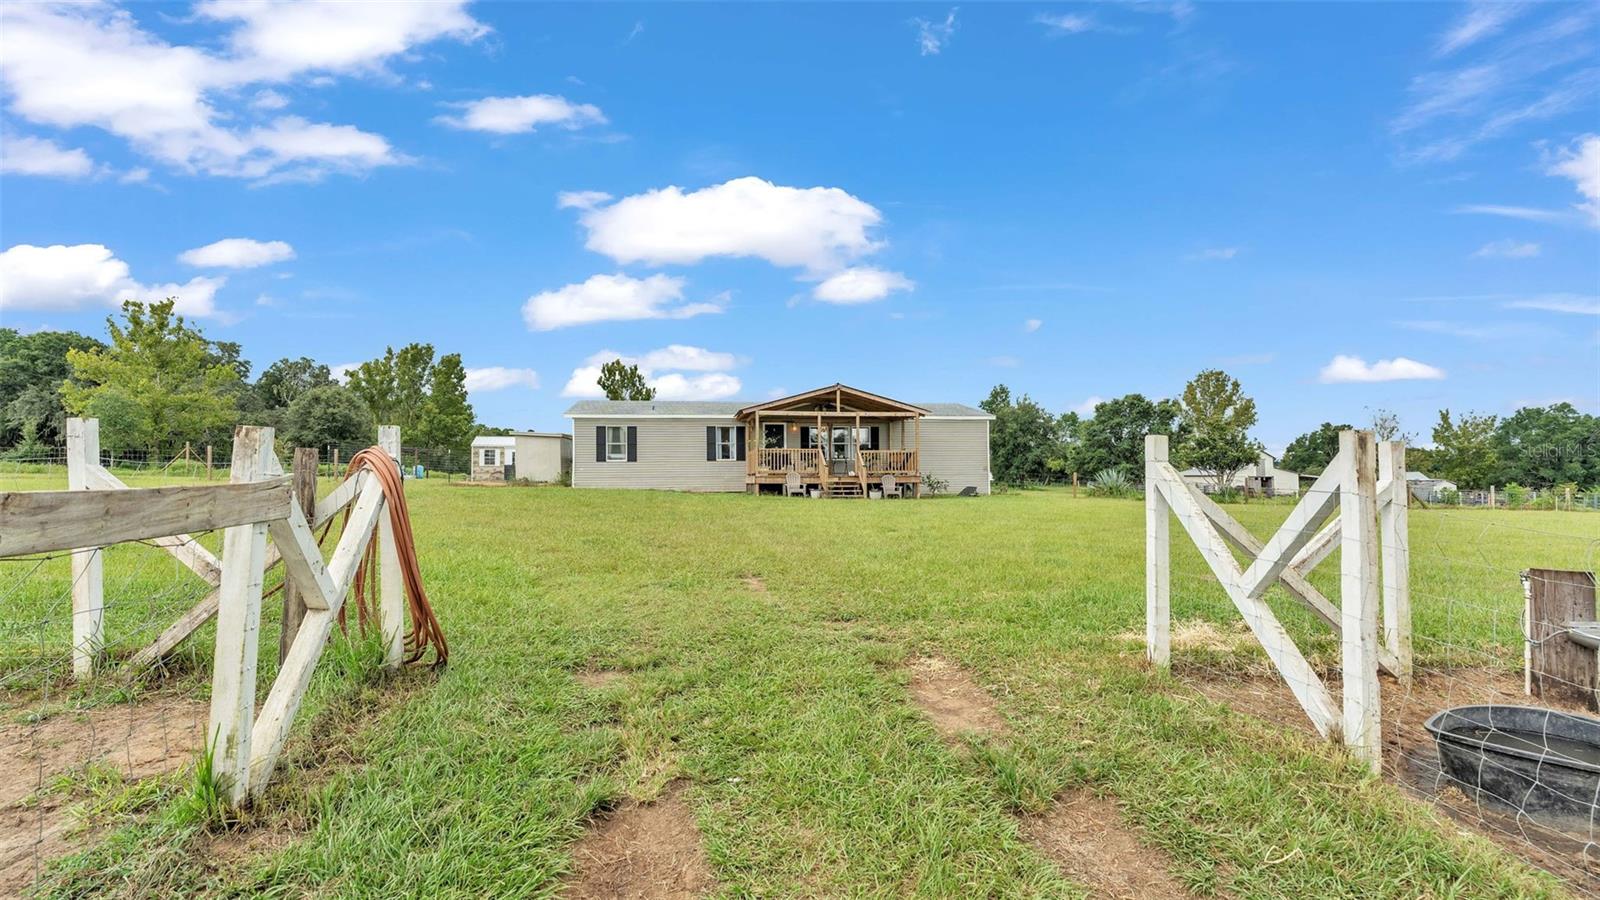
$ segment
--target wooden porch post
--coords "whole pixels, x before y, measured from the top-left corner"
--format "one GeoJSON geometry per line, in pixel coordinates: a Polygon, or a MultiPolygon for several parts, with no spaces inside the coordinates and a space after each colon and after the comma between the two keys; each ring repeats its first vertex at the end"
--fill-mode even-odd
{"type": "Polygon", "coordinates": [[[920,494],[922,482],[921,478],[920,461],[920,427],[921,415],[916,416],[915,437],[917,455],[916,480],[914,483],[914,499],[920,499],[920,494]]]}

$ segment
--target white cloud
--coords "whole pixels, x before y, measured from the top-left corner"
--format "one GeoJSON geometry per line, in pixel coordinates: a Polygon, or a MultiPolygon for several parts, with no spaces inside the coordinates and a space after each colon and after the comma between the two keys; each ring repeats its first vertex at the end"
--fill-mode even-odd
{"type": "Polygon", "coordinates": [[[465,386],[469,392],[491,392],[516,387],[535,389],[539,387],[539,379],[536,371],[530,368],[512,368],[494,366],[479,368],[469,368],[465,370],[466,377],[465,386]]]}
{"type": "Polygon", "coordinates": [[[305,72],[373,72],[387,59],[404,54],[415,46],[443,38],[470,42],[488,33],[488,28],[466,14],[466,0],[438,0],[422,3],[381,0],[358,3],[330,0],[295,2],[288,0],[207,0],[194,7],[200,17],[239,25],[228,37],[238,78],[278,81],[305,72]]]}
{"type": "Polygon", "coordinates": [[[539,94],[526,96],[488,97],[477,100],[446,104],[451,107],[460,110],[459,114],[438,116],[435,121],[453,128],[501,134],[528,133],[540,126],[549,125],[574,130],[587,126],[604,124],[608,121],[599,108],[590,104],[578,104],[556,95],[539,94]]]}
{"type": "Polygon", "coordinates": [[[268,89],[262,89],[255,94],[250,103],[251,107],[258,110],[274,111],[282,109],[288,106],[289,100],[286,96],[276,90],[268,89]]]}
{"type": "Polygon", "coordinates": [[[565,191],[557,194],[557,209],[573,208],[583,210],[588,210],[613,199],[612,195],[605,192],[588,190],[590,191],[565,191]]]}
{"type": "Polygon", "coordinates": [[[1092,417],[1094,413],[1095,407],[1101,403],[1105,402],[1105,398],[1097,395],[1091,395],[1071,410],[1082,417],[1092,417]]]}
{"type": "Polygon", "coordinates": [[[529,329],[542,331],[595,322],[669,318],[678,319],[723,311],[724,302],[683,302],[684,279],[660,274],[641,279],[622,274],[606,275],[594,275],[584,282],[533,295],[525,303],[521,312],[529,329]]]}
{"type": "Polygon", "coordinates": [[[256,179],[313,179],[335,171],[358,171],[407,161],[380,138],[349,126],[308,123],[290,116],[264,128],[239,125],[244,107],[276,108],[278,96],[266,88],[245,94],[247,88],[297,79],[332,80],[330,73],[382,76],[384,61],[405,55],[423,43],[446,37],[469,41],[484,32],[457,0],[427,3],[347,3],[334,0],[292,4],[270,0],[216,0],[195,6],[196,18],[227,26],[217,51],[214,42],[192,45],[171,44],[141,28],[132,11],[107,4],[10,4],[5,7],[6,52],[0,58],[10,114],[32,122],[60,128],[95,127],[125,139],[135,151],[185,172],[256,179]]]}
{"type": "Polygon", "coordinates": [[[1540,252],[1540,245],[1532,242],[1521,242],[1509,239],[1485,243],[1472,255],[1482,258],[1494,258],[1517,259],[1529,258],[1538,256],[1540,252]]]}
{"type": "Polygon", "coordinates": [[[1240,247],[1232,246],[1222,247],[1205,248],[1185,256],[1186,259],[1192,261],[1225,261],[1234,259],[1241,251],[1240,247]]]}
{"type": "Polygon", "coordinates": [[[1478,2],[1471,5],[1465,14],[1459,19],[1440,37],[1436,55],[1445,56],[1491,36],[1502,30],[1508,22],[1522,11],[1521,4],[1509,2],[1478,2]]]}
{"type": "Polygon", "coordinates": [[[1452,212],[1458,214],[1474,214],[1489,215],[1526,221],[1553,223],[1561,222],[1569,219],[1571,215],[1563,211],[1519,206],[1487,204],[1466,204],[1454,208],[1452,212]]]}
{"type": "Polygon", "coordinates": [[[579,222],[588,230],[586,247],[622,263],[693,264],[711,257],[758,257],[780,267],[801,267],[814,273],[831,273],[850,260],[875,251],[883,245],[870,234],[883,220],[879,210],[839,188],[799,188],[780,186],[756,177],[745,177],[687,193],[675,186],[626,197],[610,204],[583,209],[579,222]]]}
{"type": "Polygon", "coordinates": [[[148,182],[151,174],[149,168],[139,167],[127,171],[118,178],[119,183],[126,184],[143,184],[148,182]]]}
{"type": "Polygon", "coordinates": [[[245,238],[226,238],[204,246],[185,251],[178,257],[179,261],[194,267],[221,268],[252,268],[296,258],[292,246],[282,241],[261,241],[245,238]]]}
{"type": "Polygon", "coordinates": [[[1503,304],[1506,308],[1535,310],[1580,315],[1600,315],[1600,298],[1589,297],[1573,294],[1553,294],[1513,301],[1503,304]]]}
{"type": "Polygon", "coordinates": [[[361,363],[351,362],[330,365],[331,377],[340,383],[345,383],[348,374],[359,367],[361,363]]]}
{"type": "Polygon", "coordinates": [[[816,286],[813,292],[815,298],[824,302],[836,304],[853,304],[870,302],[882,299],[892,292],[914,290],[915,284],[903,274],[871,267],[857,267],[843,270],[829,277],[816,286]]]}
{"type": "Polygon", "coordinates": [[[1549,174],[1561,176],[1572,180],[1577,190],[1586,199],[1576,207],[1586,214],[1593,225],[1600,226],[1600,135],[1588,134],[1576,140],[1576,149],[1570,148],[1561,151],[1557,160],[1549,168],[1549,174]]]}
{"type": "MultiPolygon", "coordinates": [[[[1390,122],[1390,132],[1402,143],[1401,158],[1412,163],[1455,160],[1480,143],[1502,137],[1529,123],[1549,121],[1592,106],[1600,80],[1600,68],[1592,65],[1593,51],[1588,39],[1596,20],[1592,9],[1576,6],[1570,11],[1542,18],[1536,26],[1500,36],[1505,20],[1496,20],[1494,10],[1463,22],[1467,29],[1453,32],[1458,47],[1481,42],[1485,48],[1460,64],[1417,74],[1408,87],[1411,100],[1390,122]]],[[[1440,45],[1441,52],[1452,45],[1451,34],[1440,45]]]]}
{"type": "Polygon", "coordinates": [[[938,55],[952,36],[956,26],[957,8],[951,8],[943,21],[933,21],[917,18],[911,21],[917,26],[920,55],[938,55]]]}
{"type": "Polygon", "coordinates": [[[604,397],[597,383],[603,364],[619,359],[628,365],[638,366],[647,383],[656,389],[658,398],[665,400],[698,399],[702,400],[721,399],[737,395],[742,387],[741,379],[726,373],[741,363],[735,355],[684,345],[670,345],[635,356],[605,349],[593,354],[574,370],[563,390],[563,396],[593,398],[604,397]],[[701,373],[687,376],[684,372],[701,373]]]}
{"type": "Polygon", "coordinates": [[[1368,383],[1407,380],[1436,380],[1445,378],[1445,372],[1436,367],[1403,357],[1379,361],[1369,364],[1362,358],[1348,355],[1336,355],[1331,362],[1320,371],[1318,380],[1323,383],[1368,383]]]}
{"type": "Polygon", "coordinates": [[[95,174],[95,165],[86,152],[80,148],[65,149],[51,140],[19,135],[0,137],[0,174],[41,176],[67,178],[82,178],[95,174]]]}
{"type": "Polygon", "coordinates": [[[199,317],[215,315],[214,296],[227,279],[220,277],[196,277],[185,283],[143,284],[133,279],[127,263],[115,257],[109,248],[98,244],[35,246],[20,243],[0,253],[0,309],[72,310],[87,306],[114,306],[126,299],[157,301],[170,297],[177,297],[176,312],[199,317]]]}
{"type": "Polygon", "coordinates": [[[1070,13],[1056,14],[1042,13],[1034,17],[1034,22],[1046,26],[1048,32],[1053,36],[1084,33],[1097,30],[1098,24],[1094,17],[1087,15],[1070,13]]]}
{"type": "Polygon", "coordinates": [[[1037,331],[1042,327],[1043,323],[1041,319],[1035,318],[1026,319],[1023,326],[1025,332],[1032,333],[1037,331]]]}

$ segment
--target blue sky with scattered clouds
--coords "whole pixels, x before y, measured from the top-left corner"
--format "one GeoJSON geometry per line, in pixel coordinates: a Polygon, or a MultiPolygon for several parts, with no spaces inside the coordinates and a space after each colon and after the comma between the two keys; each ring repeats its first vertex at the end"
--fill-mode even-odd
{"type": "Polygon", "coordinates": [[[8,327],[95,331],[119,298],[176,295],[213,337],[239,341],[258,368],[285,354],[353,364],[412,340],[463,353],[480,417],[491,424],[550,429],[610,356],[639,361],[666,397],[764,397],[839,380],[907,400],[977,401],[1001,381],[1061,412],[1132,391],[1170,397],[1200,368],[1224,366],[1259,400],[1258,437],[1274,448],[1324,420],[1365,421],[1371,408],[1392,408],[1424,435],[1440,406],[1497,412],[1564,399],[1600,408],[1600,8],[1592,4],[1400,4],[576,5],[205,2],[189,5],[6,5],[0,35],[0,318],[8,327]]]}

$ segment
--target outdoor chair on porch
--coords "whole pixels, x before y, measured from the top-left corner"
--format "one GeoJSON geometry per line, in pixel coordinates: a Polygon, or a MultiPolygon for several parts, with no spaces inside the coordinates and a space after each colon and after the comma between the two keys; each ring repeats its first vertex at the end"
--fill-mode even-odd
{"type": "Polygon", "coordinates": [[[891,474],[884,474],[881,481],[883,497],[886,499],[898,499],[902,496],[895,476],[891,474]]]}
{"type": "Polygon", "coordinates": [[[786,475],[784,489],[785,496],[793,496],[797,495],[804,496],[806,492],[805,485],[799,474],[793,471],[789,471],[786,475]]]}

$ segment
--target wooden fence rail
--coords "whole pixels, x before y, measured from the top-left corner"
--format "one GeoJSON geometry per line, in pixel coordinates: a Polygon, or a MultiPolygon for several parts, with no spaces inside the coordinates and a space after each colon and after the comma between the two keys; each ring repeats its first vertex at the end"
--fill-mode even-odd
{"type": "Polygon", "coordinates": [[[1376,772],[1381,762],[1380,708],[1376,674],[1380,667],[1403,680],[1411,676],[1411,626],[1404,446],[1398,443],[1375,443],[1370,432],[1345,431],[1340,434],[1340,451],[1270,539],[1261,541],[1180,476],[1168,461],[1167,436],[1146,437],[1146,638],[1148,659],[1160,667],[1170,666],[1170,517],[1179,521],[1320,734],[1342,742],[1376,772]],[[1340,714],[1325,684],[1262,598],[1273,584],[1279,584],[1340,638],[1343,700],[1340,714]],[[1341,550],[1340,603],[1337,607],[1308,582],[1306,575],[1335,549],[1341,550]],[[1242,570],[1231,550],[1241,551],[1249,561],[1242,570]]]}
{"type": "MultiPolygon", "coordinates": [[[[213,615],[217,618],[208,742],[216,773],[231,802],[241,802],[265,787],[370,540],[378,538],[379,623],[388,667],[400,666],[405,635],[403,577],[381,480],[364,471],[351,477],[315,506],[309,521],[273,451],[273,429],[244,425],[235,431],[230,484],[130,489],[99,465],[98,423],[91,419],[68,420],[69,491],[0,492],[0,556],[72,551],[73,670],[81,678],[93,675],[104,640],[103,546],[142,539],[166,550],[215,589],[131,660],[136,668],[156,662],[213,615]],[[261,606],[266,571],[280,559],[307,611],[258,716],[255,709],[261,606]],[[313,529],[348,506],[351,510],[331,558],[325,564],[313,529]],[[189,535],[223,528],[222,556],[218,559],[189,535]]],[[[385,425],[379,431],[379,444],[398,468],[399,430],[385,425]]]]}

